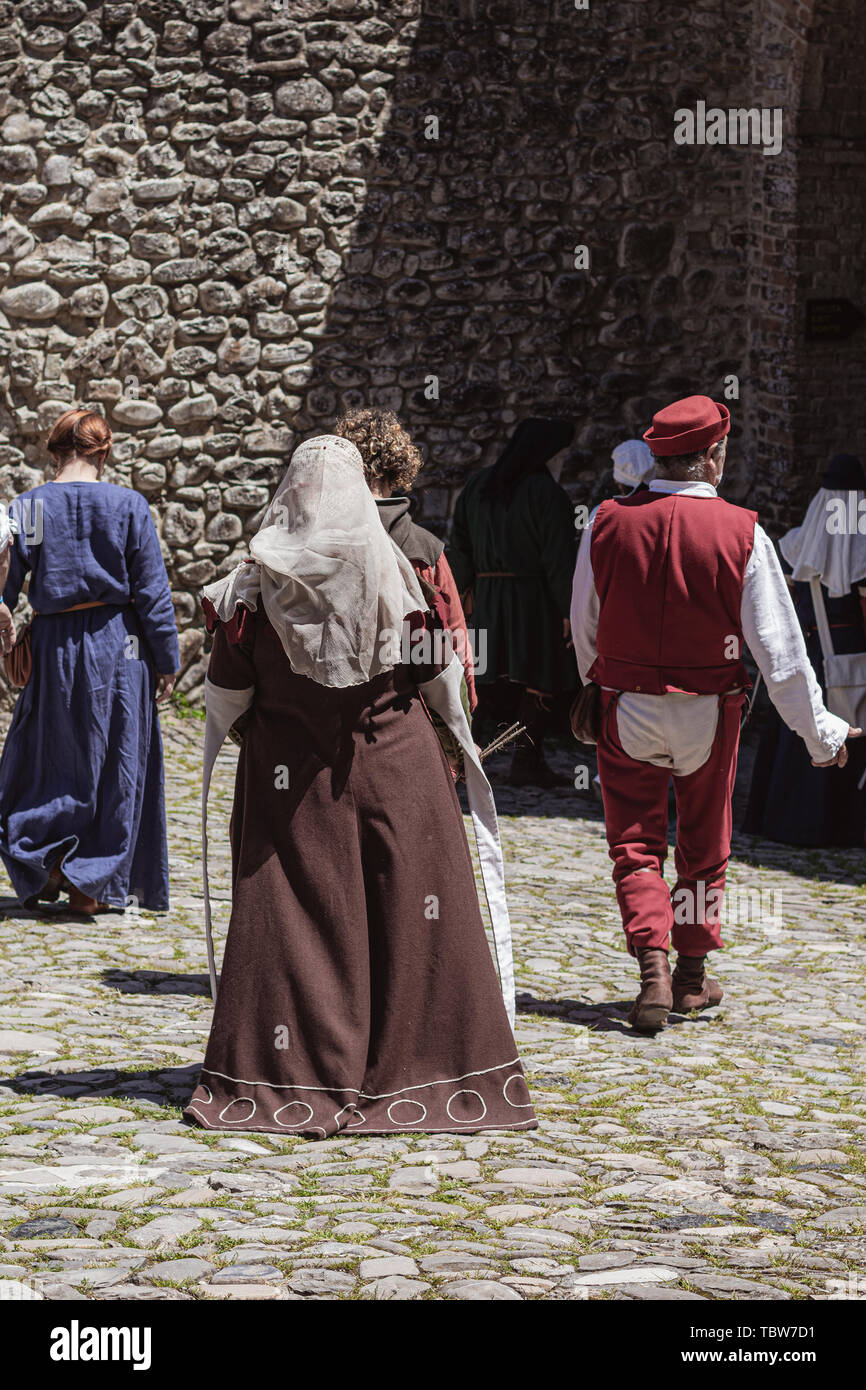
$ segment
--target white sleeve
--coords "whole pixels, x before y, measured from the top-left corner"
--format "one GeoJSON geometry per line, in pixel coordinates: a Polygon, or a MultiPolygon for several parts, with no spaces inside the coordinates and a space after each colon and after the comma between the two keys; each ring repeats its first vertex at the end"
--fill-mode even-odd
{"type": "Polygon", "coordinates": [[[741,608],[741,621],[744,638],[766,682],[769,695],[780,716],[791,729],[802,737],[813,761],[827,762],[836,755],[847,737],[848,724],[825,708],[819,683],[807,655],[805,641],[778,557],[770,539],[760,526],[756,524],[753,551],[746,568],[741,608]]]}
{"type": "Polygon", "coordinates": [[[256,688],[252,686],[244,689],[232,689],[218,686],[207,677],[205,681],[206,735],[208,750],[205,756],[206,764],[212,750],[213,761],[232,724],[250,708],[256,688]]]}
{"type": "Polygon", "coordinates": [[[574,576],[570,617],[572,638],[580,676],[584,685],[590,682],[589,672],[597,657],[596,641],[600,607],[593,574],[590,551],[592,523],[598,509],[596,507],[583,531],[579,547],[574,576]]]}
{"type": "Polygon", "coordinates": [[[212,999],[216,1002],[218,981],[213,940],[211,908],[209,892],[207,818],[209,788],[216,759],[231,725],[251,706],[255,692],[254,686],[239,690],[219,687],[206,678],[205,685],[206,718],[203,763],[201,814],[202,842],[202,866],[204,897],[205,934],[212,999]]]}

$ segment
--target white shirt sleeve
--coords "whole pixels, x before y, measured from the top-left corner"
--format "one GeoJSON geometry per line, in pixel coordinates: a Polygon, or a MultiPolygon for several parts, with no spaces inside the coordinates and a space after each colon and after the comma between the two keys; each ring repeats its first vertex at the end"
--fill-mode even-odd
{"type": "Polygon", "coordinates": [[[767,685],[769,695],[783,721],[803,739],[812,759],[826,763],[836,755],[847,737],[848,724],[825,708],[818,680],[808,658],[804,638],[775,548],[763,528],[756,524],[753,550],[746,568],[741,607],[741,621],[744,638],[767,685]]]}
{"type": "Polygon", "coordinates": [[[574,577],[570,615],[572,639],[580,676],[583,683],[589,684],[589,672],[597,656],[596,641],[600,607],[593,574],[590,553],[592,523],[598,509],[596,507],[583,531],[579,547],[574,577]]]}

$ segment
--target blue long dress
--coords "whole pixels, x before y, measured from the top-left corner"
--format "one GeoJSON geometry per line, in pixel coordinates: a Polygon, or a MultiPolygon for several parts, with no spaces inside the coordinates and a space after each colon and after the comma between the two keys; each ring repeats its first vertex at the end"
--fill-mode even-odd
{"type": "Polygon", "coordinates": [[[178,640],[168,581],[157,534],[144,496],[108,482],[47,483],[19,496],[9,509],[21,528],[14,539],[4,600],[13,609],[29,571],[29,599],[36,614],[31,631],[33,667],[30,680],[18,698],[0,762],[0,854],[20,901],[41,892],[58,857],[67,879],[87,895],[112,905],[166,910],[169,900],[162,741],[155,702],[156,673],[170,674],[179,668],[178,640]],[[108,606],[69,613],[60,610],[98,599],[108,606]]]}

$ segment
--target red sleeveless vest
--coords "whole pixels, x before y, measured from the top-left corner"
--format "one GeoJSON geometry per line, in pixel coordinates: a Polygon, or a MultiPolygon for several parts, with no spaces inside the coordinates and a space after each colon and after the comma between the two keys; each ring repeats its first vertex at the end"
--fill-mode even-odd
{"type": "Polygon", "coordinates": [[[590,556],[600,605],[596,659],[589,674],[592,680],[615,689],[660,694],[676,690],[699,694],[721,693],[751,684],[741,658],[743,643],[740,612],[746,566],[753,547],[757,514],[717,498],[644,491],[602,503],[592,523],[590,556]]]}

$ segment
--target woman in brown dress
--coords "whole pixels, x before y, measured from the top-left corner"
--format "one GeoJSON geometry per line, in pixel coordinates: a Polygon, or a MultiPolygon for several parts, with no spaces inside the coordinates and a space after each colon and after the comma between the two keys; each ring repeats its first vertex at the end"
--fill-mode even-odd
{"type": "MultiPolygon", "coordinates": [[[[380,524],[357,449],[344,439],[327,436],[301,444],[251,546],[252,559],[206,591],[206,608],[215,631],[208,681],[207,768],[233,719],[247,710],[232,816],[233,906],[203,1074],[184,1115],[204,1128],[330,1135],[339,1132],[457,1132],[537,1126],[509,1022],[514,997],[509,961],[500,961],[509,1010],[503,1001],[482,923],[473,871],[452,777],[418,690],[447,711],[456,701],[439,700],[449,675],[400,661],[399,637],[406,618],[418,629],[424,602],[413,571],[380,524]]],[[[489,822],[478,838],[486,874],[499,846],[489,822]]],[[[481,777],[466,726],[469,793],[481,777]]]]}

